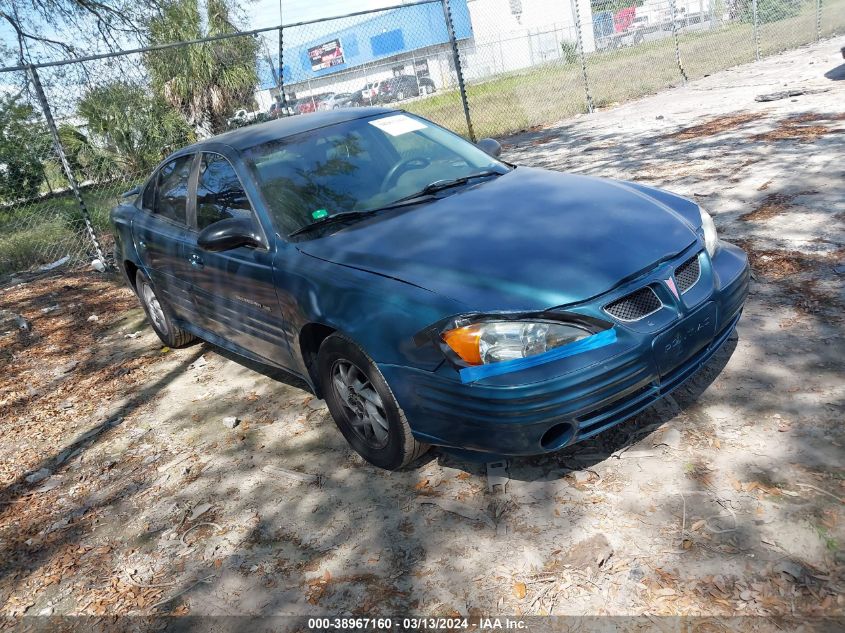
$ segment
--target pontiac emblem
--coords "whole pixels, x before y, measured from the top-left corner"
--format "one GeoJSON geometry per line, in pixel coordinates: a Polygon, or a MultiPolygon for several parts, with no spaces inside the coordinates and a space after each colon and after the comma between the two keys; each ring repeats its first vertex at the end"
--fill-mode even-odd
{"type": "Polygon", "coordinates": [[[675,297],[677,299],[679,299],[679,294],[675,284],[671,277],[665,280],[666,285],[675,297]]]}

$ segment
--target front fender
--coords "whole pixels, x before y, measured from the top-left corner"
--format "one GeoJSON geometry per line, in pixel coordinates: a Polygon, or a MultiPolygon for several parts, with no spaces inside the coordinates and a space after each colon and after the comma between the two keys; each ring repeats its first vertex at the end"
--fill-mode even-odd
{"type": "MultiPolygon", "coordinates": [[[[321,324],[340,332],[352,339],[377,363],[402,365],[432,371],[444,361],[443,354],[432,344],[419,345],[413,340],[416,333],[435,322],[466,309],[464,305],[430,291],[396,279],[329,262],[303,253],[290,244],[278,250],[275,269],[277,290],[284,315],[296,337],[307,324],[321,324]]],[[[292,355],[302,374],[307,375],[307,365],[302,353],[302,347],[298,339],[291,342],[292,355]]]]}

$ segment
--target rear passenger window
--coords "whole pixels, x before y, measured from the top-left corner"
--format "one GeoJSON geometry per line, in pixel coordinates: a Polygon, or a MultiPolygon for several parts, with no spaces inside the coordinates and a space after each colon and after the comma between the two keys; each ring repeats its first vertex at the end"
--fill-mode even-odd
{"type": "Polygon", "coordinates": [[[142,199],[142,208],[146,210],[153,211],[155,204],[155,196],[156,184],[158,180],[158,171],[152,178],[151,178],[144,191],[142,199]]]}
{"type": "Polygon", "coordinates": [[[225,219],[235,217],[252,218],[251,206],[240,181],[231,164],[223,156],[213,153],[203,153],[197,188],[197,228],[201,230],[213,223],[225,219]]]}
{"type": "Polygon", "coordinates": [[[173,160],[162,167],[158,176],[158,186],[156,192],[156,202],[154,212],[158,215],[186,225],[186,215],[188,184],[193,155],[187,155],[173,160]]]}

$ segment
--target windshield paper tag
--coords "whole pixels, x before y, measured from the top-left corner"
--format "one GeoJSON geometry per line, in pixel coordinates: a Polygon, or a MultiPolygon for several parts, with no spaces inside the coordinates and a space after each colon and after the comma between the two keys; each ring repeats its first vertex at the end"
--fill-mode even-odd
{"type": "Polygon", "coordinates": [[[409,132],[424,129],[428,126],[419,121],[403,114],[399,114],[378,119],[368,122],[372,125],[392,136],[398,136],[409,132]]]}

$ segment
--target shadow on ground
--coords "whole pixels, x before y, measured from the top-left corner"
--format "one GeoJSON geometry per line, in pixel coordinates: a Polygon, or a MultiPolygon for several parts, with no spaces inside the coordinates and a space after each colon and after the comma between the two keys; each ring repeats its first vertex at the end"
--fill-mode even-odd
{"type": "MultiPolygon", "coordinates": [[[[391,474],[366,465],[350,451],[321,403],[291,380],[243,363],[205,344],[163,354],[148,329],[135,340],[114,329],[97,331],[81,346],[57,339],[42,350],[45,363],[67,362],[79,354],[79,368],[116,382],[108,402],[83,375],[44,385],[83,399],[70,385],[75,381],[101,401],[84,409],[91,423],[82,434],[60,408],[62,397],[23,396],[10,387],[4,392],[5,430],[31,421],[33,434],[14,434],[1,450],[9,463],[28,453],[37,425],[55,425],[35,460],[5,472],[0,504],[0,603],[5,614],[37,613],[253,615],[419,613],[430,614],[537,613],[842,615],[843,492],[842,279],[834,265],[843,259],[842,117],[808,99],[791,106],[753,105],[729,115],[698,117],[653,109],[649,125],[619,119],[602,126],[580,121],[506,140],[509,161],[670,187],[710,208],[724,238],[741,241],[755,265],[752,292],[736,336],[688,383],[664,400],[608,432],[553,455],[509,461],[506,480],[491,490],[484,464],[467,462],[435,450],[404,471],[391,474]],[[44,467],[56,472],[56,487],[26,483],[24,476],[44,467]],[[135,367],[123,392],[113,366],[135,367]],[[232,430],[221,422],[232,415],[241,420],[232,430]]],[[[50,300],[34,292],[18,309],[35,315],[50,300]]],[[[27,360],[28,346],[5,348],[8,359],[27,360]]],[[[22,366],[12,365],[15,381],[28,379],[22,366]]]]}

